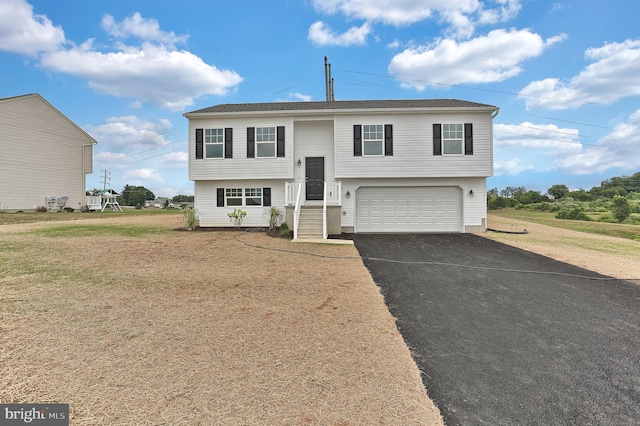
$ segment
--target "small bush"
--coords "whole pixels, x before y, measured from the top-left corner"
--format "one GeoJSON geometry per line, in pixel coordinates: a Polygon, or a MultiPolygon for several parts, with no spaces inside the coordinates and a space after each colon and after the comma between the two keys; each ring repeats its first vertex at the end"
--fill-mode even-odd
{"type": "Polygon", "coordinates": [[[289,237],[290,235],[290,231],[286,222],[285,222],[280,225],[279,232],[282,237],[289,237]]]}
{"type": "Polygon", "coordinates": [[[561,210],[554,216],[558,219],[577,220],[588,221],[592,220],[578,207],[566,210],[561,210]]]}
{"type": "Polygon", "coordinates": [[[183,216],[185,220],[186,224],[186,229],[191,230],[195,229],[195,227],[197,216],[196,211],[193,207],[189,206],[183,209],[183,216]]]}
{"type": "Polygon", "coordinates": [[[276,207],[271,207],[265,210],[265,214],[268,218],[269,226],[269,230],[273,231],[279,226],[283,219],[284,215],[282,211],[276,207]]]}
{"type": "Polygon", "coordinates": [[[598,222],[611,223],[617,223],[617,220],[607,213],[603,215],[598,218],[598,222]]]}
{"type": "Polygon", "coordinates": [[[229,219],[235,227],[240,227],[244,219],[247,214],[247,212],[240,209],[234,209],[233,212],[227,214],[229,218],[229,219]]]}
{"type": "Polygon", "coordinates": [[[47,212],[47,207],[43,206],[39,206],[34,210],[37,212],[47,212]]]}
{"type": "Polygon", "coordinates": [[[626,224],[636,225],[640,225],[640,214],[636,213],[632,213],[624,222],[626,224]]]}

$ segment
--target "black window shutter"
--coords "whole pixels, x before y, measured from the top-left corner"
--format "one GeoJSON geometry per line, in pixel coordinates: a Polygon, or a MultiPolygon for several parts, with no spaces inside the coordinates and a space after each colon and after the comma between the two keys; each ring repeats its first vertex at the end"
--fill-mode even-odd
{"type": "Polygon", "coordinates": [[[465,155],[473,155],[473,129],[472,131],[473,126],[472,123],[465,123],[464,126],[465,149],[465,155]]]}
{"type": "Polygon", "coordinates": [[[198,159],[203,159],[203,147],[204,149],[203,142],[203,129],[199,128],[201,129],[196,129],[196,137],[195,154],[195,158],[198,159]]]}
{"type": "Polygon", "coordinates": [[[225,128],[225,137],[224,135],[225,143],[225,158],[233,158],[232,145],[233,147],[233,129],[231,128],[225,128]]]}
{"type": "Polygon", "coordinates": [[[441,124],[433,124],[433,155],[442,155],[441,131],[441,124]]]}
{"type": "Polygon", "coordinates": [[[255,128],[253,127],[248,127],[247,130],[247,158],[254,158],[255,156],[255,128]]]}
{"type": "Polygon", "coordinates": [[[223,188],[217,188],[217,207],[224,207],[224,203],[225,189],[223,188]]]}
{"type": "Polygon", "coordinates": [[[277,157],[285,157],[285,127],[283,126],[278,126],[277,129],[277,157]]]}
{"type": "Polygon", "coordinates": [[[362,156],[362,126],[360,125],[354,125],[354,135],[353,142],[354,156],[362,156]]]}
{"type": "Polygon", "coordinates": [[[392,125],[385,125],[384,128],[384,138],[385,152],[385,156],[393,156],[393,129],[392,125]]]}
{"type": "Polygon", "coordinates": [[[265,187],[264,189],[263,187],[263,206],[271,206],[271,188],[269,188],[265,187]]]}

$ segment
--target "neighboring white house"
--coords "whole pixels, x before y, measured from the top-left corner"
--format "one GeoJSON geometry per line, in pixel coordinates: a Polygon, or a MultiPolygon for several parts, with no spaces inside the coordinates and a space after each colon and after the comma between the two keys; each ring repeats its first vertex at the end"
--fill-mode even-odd
{"type": "Polygon", "coordinates": [[[38,94],[20,96],[0,99],[0,210],[32,210],[38,207],[47,205],[47,200],[55,206],[55,200],[67,197],[66,206],[76,209],[82,208],[85,203],[85,182],[86,174],[92,173],[92,148],[97,142],[78,126],[38,94]]]}
{"type": "Polygon", "coordinates": [[[476,232],[486,230],[486,178],[493,174],[493,146],[492,123],[499,110],[494,106],[453,99],[395,100],[263,103],[219,105],[183,114],[189,121],[189,178],[195,182],[195,204],[201,227],[230,226],[228,215],[235,207],[248,212],[242,226],[267,226],[265,210],[272,206],[287,210],[287,224],[301,237],[320,237],[343,232],[476,232]],[[321,224],[310,225],[315,220],[321,224]]]}

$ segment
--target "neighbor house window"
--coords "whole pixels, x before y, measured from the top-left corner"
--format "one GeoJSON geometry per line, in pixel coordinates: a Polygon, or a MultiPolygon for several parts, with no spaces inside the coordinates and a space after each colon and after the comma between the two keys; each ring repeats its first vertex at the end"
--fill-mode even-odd
{"type": "Polygon", "coordinates": [[[442,124],[442,153],[445,155],[463,155],[463,124],[442,124]]]}
{"type": "Polygon", "coordinates": [[[245,188],[245,206],[262,206],[262,188],[245,188]]]}
{"type": "Polygon", "coordinates": [[[276,157],[276,127],[256,127],[256,147],[257,157],[276,157]]]}
{"type": "Polygon", "coordinates": [[[205,154],[206,158],[223,158],[224,154],[224,136],[223,129],[222,128],[218,129],[205,129],[204,139],[205,147],[205,154]]]}
{"type": "Polygon", "coordinates": [[[370,155],[379,156],[383,155],[383,125],[362,125],[362,132],[363,154],[366,155],[370,155]]]}
{"type": "Polygon", "coordinates": [[[230,206],[243,206],[243,192],[242,188],[225,188],[225,205],[230,206]]]}

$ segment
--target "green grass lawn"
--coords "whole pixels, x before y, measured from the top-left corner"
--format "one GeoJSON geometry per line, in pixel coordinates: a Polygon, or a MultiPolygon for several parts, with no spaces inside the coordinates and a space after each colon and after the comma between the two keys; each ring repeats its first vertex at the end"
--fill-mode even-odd
{"type": "Polygon", "coordinates": [[[634,240],[640,241],[640,225],[616,224],[612,223],[580,221],[560,219],[555,219],[555,212],[547,212],[526,210],[506,209],[500,209],[498,210],[490,210],[489,214],[512,219],[552,226],[577,231],[588,233],[605,235],[634,240]]]}
{"type": "Polygon", "coordinates": [[[152,215],[167,214],[182,215],[182,209],[160,209],[156,208],[140,209],[128,208],[124,207],[122,212],[107,211],[103,212],[46,212],[42,213],[36,212],[25,212],[21,213],[7,212],[0,213],[0,225],[41,222],[56,221],[63,221],[87,219],[112,218],[120,216],[143,215],[152,215]]]}

